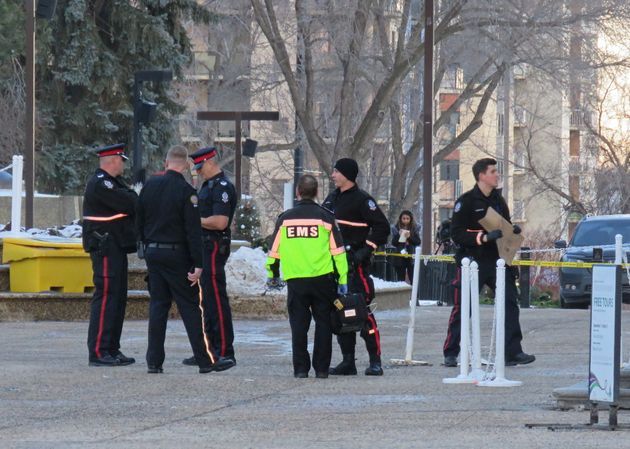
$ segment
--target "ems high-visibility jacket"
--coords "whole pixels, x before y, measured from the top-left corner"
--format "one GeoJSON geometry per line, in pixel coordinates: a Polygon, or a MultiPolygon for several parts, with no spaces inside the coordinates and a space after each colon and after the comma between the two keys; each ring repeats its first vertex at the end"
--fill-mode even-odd
{"type": "Polygon", "coordinates": [[[284,280],[316,277],[336,272],[339,284],[347,284],[347,276],[348,268],[346,255],[340,232],[331,213],[320,206],[312,200],[302,200],[293,208],[280,215],[276,223],[272,246],[269,251],[266,264],[269,277],[279,277],[279,267],[281,263],[284,280]]]}

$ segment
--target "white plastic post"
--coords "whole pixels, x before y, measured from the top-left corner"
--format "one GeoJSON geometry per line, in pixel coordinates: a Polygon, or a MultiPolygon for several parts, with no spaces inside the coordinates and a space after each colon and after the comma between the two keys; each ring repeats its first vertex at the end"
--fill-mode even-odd
{"type": "Polygon", "coordinates": [[[293,182],[285,182],[283,192],[284,196],[283,201],[283,207],[285,211],[293,207],[294,191],[293,186],[293,182]]]}
{"type": "Polygon", "coordinates": [[[449,384],[464,383],[475,383],[478,381],[469,375],[469,367],[470,361],[469,357],[470,339],[470,294],[471,288],[470,265],[470,259],[465,258],[462,260],[461,275],[461,309],[460,314],[461,318],[460,357],[460,374],[455,378],[443,378],[443,383],[449,384]]]}
{"type": "Polygon", "coordinates": [[[615,264],[622,264],[623,254],[623,236],[620,234],[616,234],[615,239],[615,264]]]}
{"type": "Polygon", "coordinates": [[[21,228],[21,217],[22,195],[23,158],[22,156],[13,155],[12,176],[12,203],[11,226],[11,232],[15,233],[19,233],[21,228]]]}
{"type": "Polygon", "coordinates": [[[415,361],[412,359],[415,324],[415,318],[418,298],[418,294],[420,278],[419,272],[420,270],[420,263],[422,263],[421,254],[421,248],[418,246],[415,251],[415,258],[413,274],[412,291],[409,303],[410,313],[407,332],[405,351],[405,356],[404,360],[398,359],[391,359],[390,362],[397,365],[420,365],[429,366],[431,363],[424,361],[415,361]]]}
{"type": "Polygon", "coordinates": [[[502,258],[497,261],[496,278],[495,305],[496,311],[496,343],[495,364],[496,374],[495,379],[481,382],[476,385],[482,386],[495,387],[513,387],[522,385],[521,381],[513,381],[505,379],[505,270],[505,262],[502,258]]]}
{"type": "Polygon", "coordinates": [[[481,346],[480,323],[479,294],[479,272],[477,262],[473,261],[470,265],[470,287],[471,317],[472,339],[472,367],[470,377],[480,381],[483,380],[484,374],[485,374],[481,367],[481,346]]]}
{"type": "Polygon", "coordinates": [[[419,284],[419,271],[421,260],[421,249],[419,245],[415,251],[415,260],[413,272],[412,292],[409,303],[410,309],[410,315],[407,333],[405,356],[405,361],[410,364],[412,360],[413,345],[413,341],[415,326],[415,318],[417,305],[419,284]]]}

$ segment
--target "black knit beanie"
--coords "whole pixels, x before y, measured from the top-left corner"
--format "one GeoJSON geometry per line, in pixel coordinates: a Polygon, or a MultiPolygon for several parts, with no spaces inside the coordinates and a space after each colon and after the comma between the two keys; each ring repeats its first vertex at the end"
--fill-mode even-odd
{"type": "Polygon", "coordinates": [[[335,163],[334,168],[347,178],[350,182],[355,182],[358,174],[359,169],[357,163],[354,159],[346,158],[342,158],[335,163]]]}

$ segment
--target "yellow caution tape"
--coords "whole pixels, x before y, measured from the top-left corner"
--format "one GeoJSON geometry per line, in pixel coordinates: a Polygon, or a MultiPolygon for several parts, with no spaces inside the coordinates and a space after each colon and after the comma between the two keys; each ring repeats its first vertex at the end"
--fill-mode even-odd
{"type": "MultiPolygon", "coordinates": [[[[591,268],[595,265],[614,265],[614,263],[606,262],[570,262],[548,261],[524,260],[514,260],[511,265],[516,266],[528,266],[551,267],[576,268],[591,268]]],[[[421,260],[430,260],[454,263],[456,259],[452,256],[436,255],[420,255],[421,260]]],[[[373,253],[380,256],[393,257],[414,258],[414,255],[410,254],[386,253],[381,251],[373,253]]],[[[621,266],[625,269],[630,268],[630,264],[622,264],[621,266]]]]}

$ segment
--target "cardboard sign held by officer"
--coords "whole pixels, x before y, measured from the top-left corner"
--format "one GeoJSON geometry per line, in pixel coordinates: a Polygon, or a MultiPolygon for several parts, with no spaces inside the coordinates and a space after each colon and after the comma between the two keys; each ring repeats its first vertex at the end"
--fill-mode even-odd
{"type": "Polygon", "coordinates": [[[514,234],[513,225],[511,224],[492,208],[488,208],[485,217],[478,221],[488,232],[501,229],[503,236],[496,241],[500,259],[501,258],[505,261],[507,265],[511,265],[516,253],[520,248],[524,238],[521,234],[514,234]]]}

